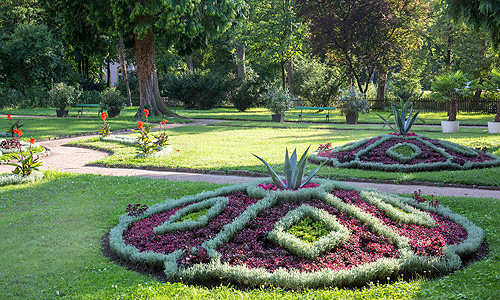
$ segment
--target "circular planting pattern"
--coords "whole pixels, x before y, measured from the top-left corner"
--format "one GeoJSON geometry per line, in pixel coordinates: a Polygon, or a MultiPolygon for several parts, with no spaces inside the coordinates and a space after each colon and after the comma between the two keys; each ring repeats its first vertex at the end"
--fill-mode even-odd
{"type": "Polygon", "coordinates": [[[329,160],[327,165],[340,168],[354,168],[384,171],[429,171],[446,169],[451,170],[464,170],[500,166],[500,157],[492,154],[450,142],[434,139],[421,135],[410,135],[405,137],[391,134],[384,134],[356,142],[352,142],[338,147],[325,149],[321,147],[309,156],[310,161],[317,164],[329,160]]]}
{"type": "Polygon", "coordinates": [[[419,197],[405,198],[368,189],[359,189],[343,183],[318,179],[299,190],[277,190],[270,180],[226,187],[214,191],[167,201],[148,208],[144,206],[129,207],[129,213],[120,216],[118,225],[110,231],[110,248],[118,256],[132,263],[163,269],[169,280],[200,282],[212,279],[220,279],[251,286],[273,285],[288,288],[315,288],[329,286],[343,287],[363,285],[373,281],[418,273],[446,274],[461,268],[462,258],[477,252],[483,240],[483,231],[464,217],[453,213],[447,208],[419,197]],[[303,228],[315,228],[311,233],[303,228]]]}

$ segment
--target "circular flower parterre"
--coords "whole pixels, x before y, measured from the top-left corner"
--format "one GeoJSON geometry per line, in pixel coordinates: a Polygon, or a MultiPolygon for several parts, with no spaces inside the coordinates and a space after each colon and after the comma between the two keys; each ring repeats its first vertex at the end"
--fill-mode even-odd
{"type": "Polygon", "coordinates": [[[440,170],[446,169],[451,170],[466,170],[476,168],[484,168],[500,166],[500,157],[492,154],[450,142],[433,139],[420,135],[409,135],[405,137],[391,134],[384,134],[378,136],[332,148],[327,149],[323,147],[309,155],[309,160],[314,163],[319,164],[326,160],[330,160],[327,165],[340,168],[354,168],[384,171],[411,171],[409,172],[440,170]]]}
{"type": "Polygon", "coordinates": [[[216,278],[248,285],[271,285],[292,288],[314,288],[328,286],[340,287],[365,284],[372,281],[402,274],[423,273],[430,270],[434,273],[445,274],[460,269],[461,258],[477,251],[483,240],[483,231],[464,217],[454,214],[447,208],[441,206],[366,189],[360,189],[338,182],[316,179],[313,185],[297,190],[274,190],[270,180],[228,187],[155,205],[140,215],[122,215],[118,225],[110,231],[110,244],[112,251],[128,261],[163,268],[169,280],[184,280],[199,282],[216,278]],[[322,223],[328,232],[313,242],[306,242],[287,230],[306,217],[322,223]]]}

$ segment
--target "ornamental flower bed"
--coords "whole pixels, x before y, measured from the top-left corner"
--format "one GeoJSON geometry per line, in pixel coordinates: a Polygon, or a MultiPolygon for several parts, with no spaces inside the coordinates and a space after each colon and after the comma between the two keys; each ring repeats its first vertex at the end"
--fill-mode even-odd
{"type": "Polygon", "coordinates": [[[344,168],[355,168],[385,171],[428,171],[448,169],[453,170],[464,170],[500,166],[500,157],[483,151],[474,149],[450,142],[433,139],[411,133],[405,136],[394,134],[385,134],[335,147],[322,145],[309,156],[309,160],[314,163],[319,164],[329,160],[326,164],[333,167],[344,168]]]}
{"type": "Polygon", "coordinates": [[[228,187],[154,205],[149,208],[142,206],[137,210],[130,206],[127,213],[119,217],[119,224],[110,231],[110,249],[120,257],[133,263],[154,268],[163,268],[168,279],[195,282],[217,279],[227,280],[250,286],[272,285],[288,288],[316,288],[328,286],[346,287],[363,285],[373,281],[404,275],[424,274],[430,271],[434,274],[443,275],[461,268],[462,258],[477,252],[484,238],[483,231],[468,220],[433,201],[427,201],[418,194],[413,198],[406,198],[366,189],[359,189],[340,182],[316,179],[305,187],[295,190],[276,190],[270,180],[228,187]],[[306,241],[289,230],[306,218],[321,223],[327,232],[313,241],[306,241]]]}

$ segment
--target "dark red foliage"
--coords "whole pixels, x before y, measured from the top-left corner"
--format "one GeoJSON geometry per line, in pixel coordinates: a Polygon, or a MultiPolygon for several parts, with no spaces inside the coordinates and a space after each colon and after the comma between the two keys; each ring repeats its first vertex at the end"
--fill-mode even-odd
{"type": "Polygon", "coordinates": [[[10,138],[12,139],[7,139],[2,141],[0,144],[0,148],[6,149],[10,149],[22,147],[21,146],[19,139],[15,138],[10,138]]]}
{"type": "MultiPolygon", "coordinates": [[[[264,268],[271,272],[279,268],[296,269],[302,272],[309,272],[327,268],[334,270],[345,269],[372,262],[384,257],[391,258],[399,258],[398,249],[384,236],[374,234],[367,225],[322,201],[314,199],[302,202],[282,203],[266,209],[231,238],[231,240],[216,249],[222,254],[222,261],[234,265],[245,265],[250,268],[264,268]],[[348,228],[352,233],[348,240],[342,245],[329,251],[315,259],[310,260],[296,256],[289,251],[267,239],[267,235],[274,227],[275,223],[291,211],[298,208],[303,203],[326,211],[335,216],[340,223],[348,228]]],[[[153,228],[159,226],[182,207],[146,218],[133,224],[123,235],[126,244],[134,246],[140,251],[150,251],[167,254],[179,249],[185,250],[183,256],[177,261],[180,265],[185,266],[208,261],[206,250],[201,246],[204,241],[214,238],[223,227],[247,209],[249,205],[260,201],[238,191],[228,195],[229,204],[220,215],[212,219],[205,227],[159,235],[153,234],[153,228]]],[[[332,194],[372,215],[403,236],[407,237],[413,250],[418,254],[429,256],[441,256],[443,246],[463,242],[468,235],[462,227],[446,218],[433,213],[428,213],[436,222],[436,226],[432,228],[419,225],[400,224],[388,218],[383,211],[364,201],[358,191],[334,190],[332,194]]],[[[416,201],[425,201],[419,193],[416,201]]]]}
{"type": "Polygon", "coordinates": [[[138,216],[144,213],[148,208],[148,206],[146,205],[135,204],[135,205],[130,204],[127,206],[126,213],[130,216],[138,216]]]}
{"type": "Polygon", "coordinates": [[[149,251],[168,254],[180,249],[186,250],[184,256],[180,259],[180,263],[187,265],[200,261],[206,254],[201,246],[204,241],[214,238],[224,225],[230,223],[233,219],[239,215],[250,205],[258,201],[242,193],[236,192],[227,196],[229,203],[223,212],[218,216],[209,221],[205,227],[199,228],[189,231],[178,231],[171,233],[160,235],[154,235],[153,228],[161,225],[166,221],[180,209],[189,205],[173,209],[169,211],[146,218],[133,224],[123,235],[125,243],[136,247],[140,252],[149,251]],[[198,253],[191,255],[191,248],[198,248],[198,253]]]}
{"type": "MultiPolygon", "coordinates": [[[[269,184],[268,184],[261,183],[257,185],[257,186],[262,188],[266,190],[268,190],[275,191],[280,189],[276,186],[277,185],[271,183],[269,184]]],[[[312,188],[320,186],[321,185],[312,182],[302,187],[303,188],[312,188]]],[[[286,184],[286,181],[283,182],[286,184]]]]}

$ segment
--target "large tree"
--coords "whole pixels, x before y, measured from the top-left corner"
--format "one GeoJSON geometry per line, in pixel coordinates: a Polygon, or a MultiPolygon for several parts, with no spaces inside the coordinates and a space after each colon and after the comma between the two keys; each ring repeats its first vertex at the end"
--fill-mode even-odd
{"type": "Polygon", "coordinates": [[[139,116],[142,116],[145,105],[149,105],[151,115],[173,115],[160,98],[156,66],[155,41],[155,34],[162,34],[169,43],[174,43],[177,49],[189,53],[198,46],[205,43],[211,38],[228,28],[236,17],[241,16],[245,7],[244,0],[224,0],[220,1],[208,0],[173,0],[169,1],[155,0],[150,1],[142,0],[91,0],[87,1],[65,0],[42,0],[54,11],[58,11],[64,18],[66,26],[75,19],[70,14],[76,11],[85,14],[86,18],[98,31],[111,37],[134,37],[136,65],[139,80],[140,98],[140,105],[139,116]]]}
{"type": "Polygon", "coordinates": [[[445,0],[448,5],[448,9],[452,16],[458,18],[462,17],[478,28],[485,28],[489,33],[493,46],[497,49],[500,44],[500,0],[445,0]]]}
{"type": "Polygon", "coordinates": [[[322,56],[326,53],[332,61],[345,67],[350,75],[350,79],[362,93],[366,93],[371,79],[376,70],[385,77],[389,63],[396,55],[404,50],[407,41],[405,37],[408,33],[408,26],[412,21],[425,6],[424,1],[404,0],[334,0],[330,1],[314,0],[297,0],[300,15],[307,20],[311,33],[311,43],[315,53],[322,56]]]}

